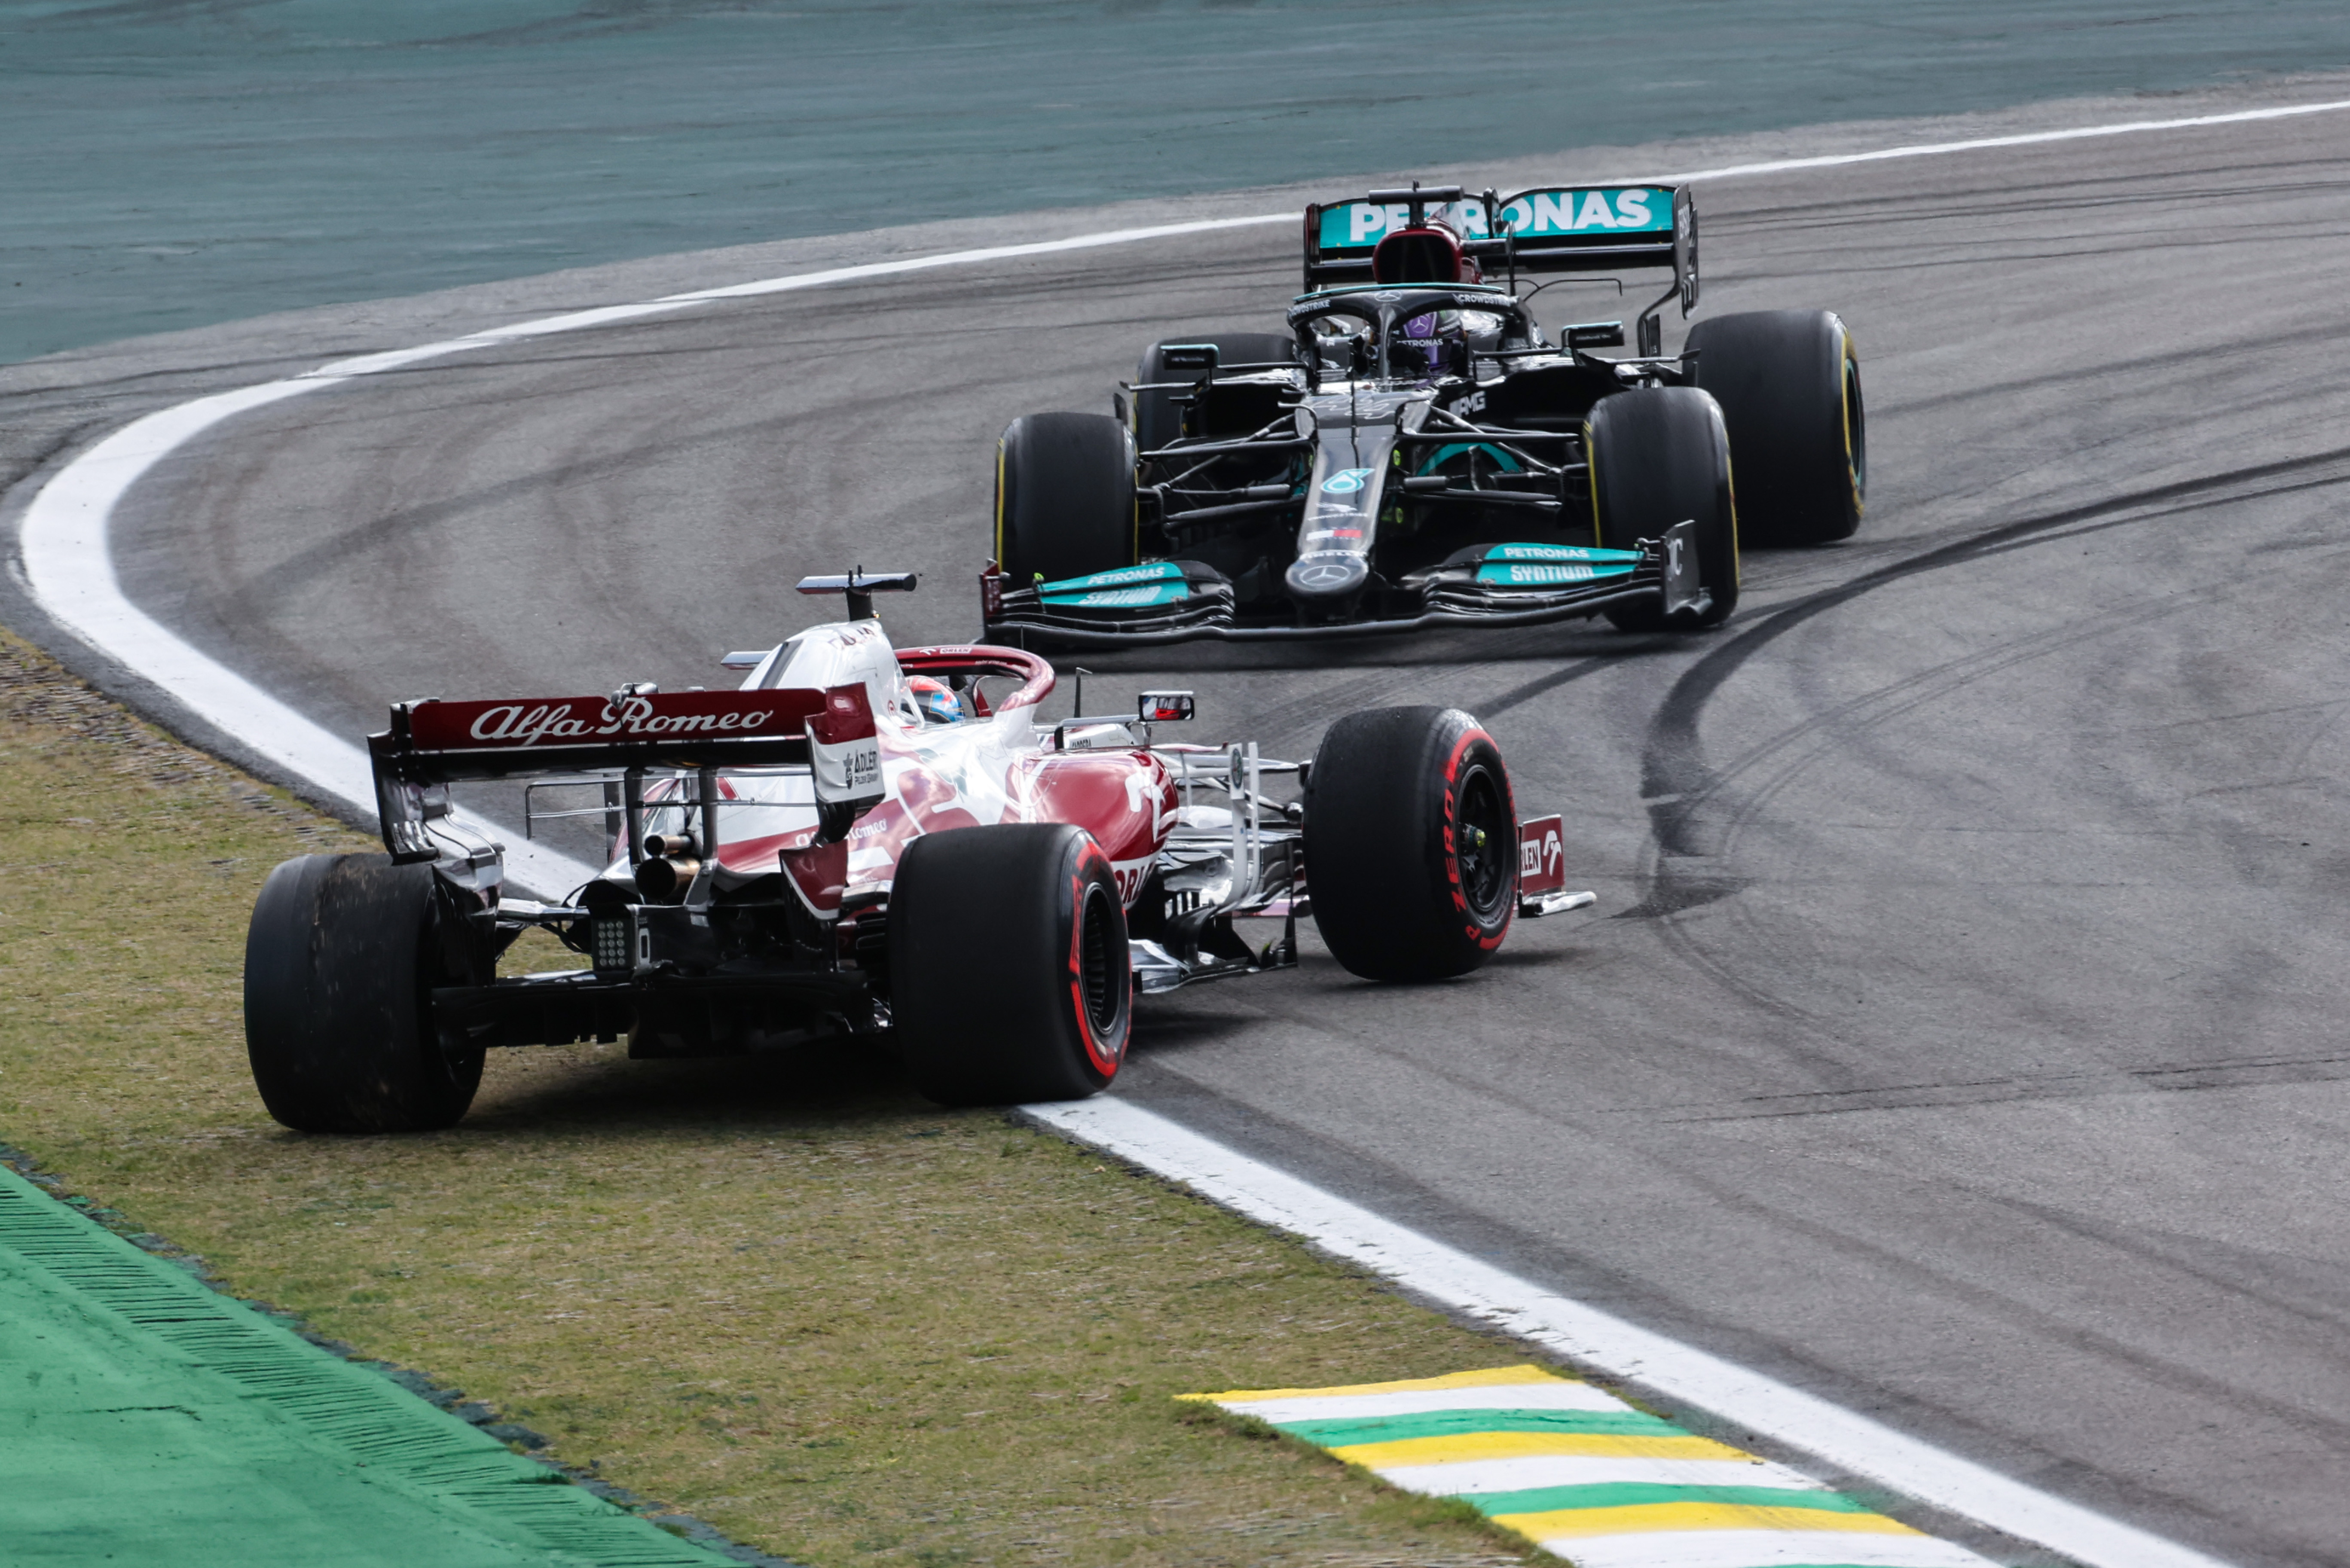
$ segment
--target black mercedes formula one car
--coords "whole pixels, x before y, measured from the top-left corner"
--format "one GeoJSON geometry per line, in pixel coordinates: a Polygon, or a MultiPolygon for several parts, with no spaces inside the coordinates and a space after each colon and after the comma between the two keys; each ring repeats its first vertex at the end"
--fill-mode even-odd
{"type": "Polygon", "coordinates": [[[1850,535],[1866,499],[1865,424],[1856,353],[1845,323],[1826,310],[1754,311],[1698,321],[1677,355],[1662,353],[1662,310],[1677,300],[1685,318],[1699,302],[1697,219],[1688,187],[1640,186],[1534,190],[1509,198],[1419,185],[1305,210],[1305,284],[1280,333],[1235,333],[1154,344],[1107,415],[1055,411],[1016,419],[999,441],[993,558],[981,581],[990,639],[1068,645],[1319,638],[1455,625],[1514,626],[1602,614],[1626,630],[1701,629],[1727,618],[1740,591],[1740,541],[1814,545],[1850,535]],[[1609,279],[1643,267],[1670,271],[1670,284],[1635,320],[1636,353],[1607,357],[1627,340],[1621,320],[1578,323],[1547,335],[1531,307],[1546,273],[1609,279]]]}

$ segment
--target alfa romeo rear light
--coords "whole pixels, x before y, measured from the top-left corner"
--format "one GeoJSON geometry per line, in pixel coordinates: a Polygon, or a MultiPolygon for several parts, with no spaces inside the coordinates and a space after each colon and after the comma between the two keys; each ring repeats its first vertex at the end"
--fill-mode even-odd
{"type": "Polygon", "coordinates": [[[593,968],[598,971],[626,973],[633,971],[638,955],[637,920],[632,911],[623,909],[594,918],[590,923],[590,950],[593,968]]]}

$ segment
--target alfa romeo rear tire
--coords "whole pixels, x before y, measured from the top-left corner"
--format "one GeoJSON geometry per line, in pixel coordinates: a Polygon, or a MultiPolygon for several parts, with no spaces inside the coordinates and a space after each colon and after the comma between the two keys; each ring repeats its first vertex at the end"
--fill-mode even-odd
{"type": "Polygon", "coordinates": [[[1739,528],[1732,490],[1730,446],[1721,410],[1707,392],[1691,388],[1646,388],[1607,396],[1593,407],[1584,425],[1596,542],[1604,547],[1627,549],[1685,521],[1694,521],[1699,577],[1711,600],[1703,610],[1666,616],[1659,604],[1607,610],[1609,621],[1624,630],[1700,629],[1722,623],[1735,607],[1740,587],[1739,528]]]}
{"type": "Polygon", "coordinates": [[[245,1039],[254,1079],[268,1112],[283,1125],[308,1133],[361,1134],[416,1131],[447,1127],[463,1116],[479,1085],[483,1053],[447,1050],[432,1022],[429,993],[432,986],[484,981],[494,962],[482,958],[425,866],[394,866],[386,855],[307,856],[279,865],[265,881],[249,923],[244,970],[245,1039]]]}
{"type": "Polygon", "coordinates": [[[1425,981],[1461,975],[1478,968],[1499,949],[1515,915],[1518,865],[1514,802],[1499,748],[1471,716],[1456,710],[1403,706],[1347,715],[1329,727],[1315,753],[1305,794],[1304,850],[1313,919],[1332,955],[1351,973],[1374,981],[1425,981]]]}
{"type": "Polygon", "coordinates": [[[995,505],[995,556],[1014,587],[1027,587],[1035,580],[1059,581],[1134,564],[1136,545],[1135,452],[1128,431],[1111,415],[1052,412],[1021,417],[1007,427],[1000,441],[995,505]]]}
{"type": "Polygon", "coordinates": [[[1712,394],[1722,409],[1737,477],[1740,519],[1754,544],[1811,545],[1848,538],[1858,527],[1865,507],[1866,464],[1865,416],[1856,354],[1850,333],[1837,316],[1819,309],[1741,313],[1700,321],[1689,332],[1684,351],[1696,353],[1695,383],[1712,394]]]}
{"type": "MultiPolygon", "coordinates": [[[[1170,372],[1164,367],[1163,352],[1168,347],[1211,344],[1217,348],[1220,368],[1254,364],[1296,364],[1298,356],[1295,339],[1289,335],[1260,332],[1234,332],[1165,339],[1144,351],[1136,375],[1139,385],[1198,379],[1198,372],[1170,372]]],[[[1181,435],[1181,392],[1169,390],[1138,392],[1135,400],[1135,439],[1140,452],[1160,450],[1181,435]]]]}
{"type": "Polygon", "coordinates": [[[1123,1062],[1131,1024],[1131,975],[1126,918],[1109,861],[1089,835],[1072,825],[1037,824],[972,827],[923,836],[914,841],[898,865],[887,917],[893,1028],[920,1093],[945,1106],[1085,1098],[1109,1085],[1123,1062]]]}

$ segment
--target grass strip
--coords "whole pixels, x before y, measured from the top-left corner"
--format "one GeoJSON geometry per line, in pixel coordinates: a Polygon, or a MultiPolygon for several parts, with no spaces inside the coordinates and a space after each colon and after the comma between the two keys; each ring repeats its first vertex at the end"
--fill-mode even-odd
{"type": "MultiPolygon", "coordinates": [[[[847,1057],[634,1064],[616,1046],[494,1052],[474,1114],[449,1133],[373,1139],[306,1138],[267,1120],[243,1061],[239,991],[244,924],[261,878],[284,857],[372,842],[156,732],[0,633],[0,1135],[62,1177],[65,1188],[200,1254],[234,1293],[283,1305],[325,1334],[414,1368],[549,1438],[553,1455],[612,1485],[662,1499],[764,1550],[813,1564],[1008,1563],[1497,1568],[1534,1555],[1460,1504],[1400,1492],[1259,1427],[1170,1400],[1191,1388],[1323,1386],[1523,1358],[1515,1346],[1443,1320],[1365,1275],[997,1114],[941,1112],[917,1098],[888,1064],[847,1057]]],[[[567,961],[549,943],[527,967],[567,961]]]]}

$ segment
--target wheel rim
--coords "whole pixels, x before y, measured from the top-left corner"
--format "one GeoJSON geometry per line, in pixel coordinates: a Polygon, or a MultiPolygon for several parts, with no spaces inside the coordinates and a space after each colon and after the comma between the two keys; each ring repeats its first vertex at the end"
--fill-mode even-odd
{"type": "Polygon", "coordinates": [[[1118,966],[1112,951],[1115,934],[1113,914],[1107,893],[1098,882],[1087,887],[1080,932],[1080,978],[1087,1017],[1097,1037],[1107,1035],[1117,1023],[1120,1002],[1118,966]]]}
{"type": "Polygon", "coordinates": [[[1514,843],[1503,791],[1491,772],[1482,765],[1469,769],[1459,785],[1454,851],[1461,888],[1471,912],[1482,920],[1490,920],[1503,904],[1509,890],[1514,843]]]}
{"type": "Polygon", "coordinates": [[[1866,429],[1860,381],[1856,362],[1847,358],[1845,365],[1846,435],[1852,490],[1856,510],[1865,502],[1866,483],[1866,429]]]}

